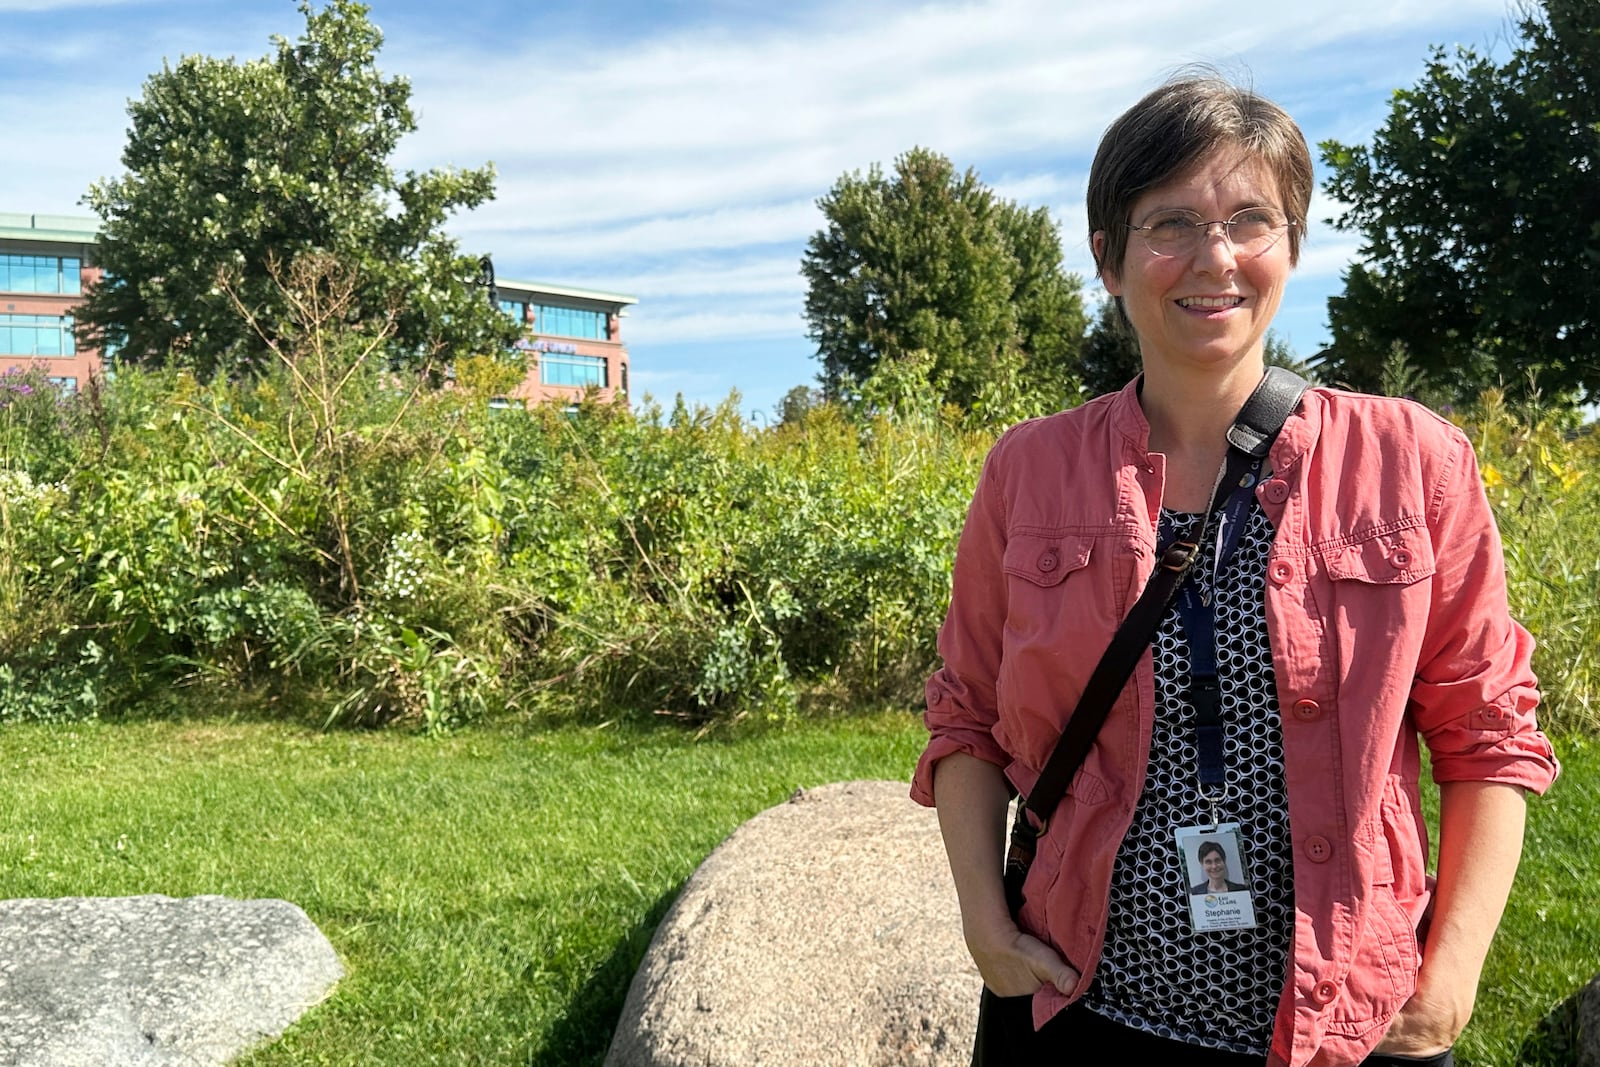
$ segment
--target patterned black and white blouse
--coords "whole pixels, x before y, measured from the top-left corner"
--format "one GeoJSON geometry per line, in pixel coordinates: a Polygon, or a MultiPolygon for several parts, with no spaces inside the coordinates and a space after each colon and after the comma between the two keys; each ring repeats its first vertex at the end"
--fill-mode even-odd
{"type": "MultiPolygon", "coordinates": [[[[1254,929],[1195,933],[1191,927],[1187,872],[1174,842],[1174,828],[1211,821],[1210,807],[1200,801],[1193,727],[1195,709],[1188,699],[1189,647],[1175,607],[1164,619],[1153,642],[1155,674],[1155,718],[1145,786],[1114,867],[1106,939],[1096,978],[1083,1001],[1090,1009],[1121,1024],[1186,1043],[1249,1054],[1266,1055],[1286,974],[1294,918],[1291,855],[1281,724],[1264,613],[1264,577],[1273,528],[1259,505],[1253,505],[1237,550],[1212,587],[1215,524],[1191,577],[1213,598],[1226,765],[1226,795],[1217,813],[1221,821],[1239,822],[1257,924],[1254,929]]],[[[1163,509],[1161,543],[1175,530],[1189,531],[1196,516],[1163,509]]]]}

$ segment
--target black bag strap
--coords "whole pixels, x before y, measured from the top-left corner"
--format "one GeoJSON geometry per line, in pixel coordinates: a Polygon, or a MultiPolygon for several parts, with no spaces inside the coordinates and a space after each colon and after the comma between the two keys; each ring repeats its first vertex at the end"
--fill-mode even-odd
{"type": "MultiPolygon", "coordinates": [[[[1115,633],[1086,684],[1075,709],[1030,794],[1019,803],[1016,822],[1019,831],[1028,812],[1038,821],[1034,832],[1042,836],[1049,819],[1085,759],[1099,731],[1191,569],[1203,537],[1203,525],[1192,541],[1178,539],[1164,548],[1141,595],[1115,633]]],[[[1224,468],[1213,493],[1206,520],[1215,513],[1255,462],[1265,457],[1283,424],[1298,403],[1308,383],[1298,375],[1283,368],[1271,367],[1238,413],[1227,435],[1229,447],[1224,468]]]]}

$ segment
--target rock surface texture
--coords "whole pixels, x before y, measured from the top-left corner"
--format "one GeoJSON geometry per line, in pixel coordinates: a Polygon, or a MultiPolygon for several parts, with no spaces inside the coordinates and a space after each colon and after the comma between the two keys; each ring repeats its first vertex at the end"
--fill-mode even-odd
{"type": "Polygon", "coordinates": [[[934,813],[909,800],[905,783],[869,781],[836,784],[802,792],[740,826],[697,870],[660,926],[633,980],[605,1067],[810,1067],[824,1063],[841,1067],[934,1067],[969,1063],[981,982],[962,941],[959,912],[934,813]]]}
{"type": "Polygon", "coordinates": [[[241,901],[212,896],[181,899],[147,896],[126,898],[73,898],[0,901],[0,1064],[33,1067],[197,1067],[223,1064],[248,1048],[278,1035],[309,1006],[324,998],[343,972],[331,945],[298,907],[278,900],[241,901]]]}
{"type": "Polygon", "coordinates": [[[1600,976],[1596,976],[1580,991],[1577,998],[1577,1032],[1578,1036],[1577,1067],[1600,1067],[1600,976]]]}

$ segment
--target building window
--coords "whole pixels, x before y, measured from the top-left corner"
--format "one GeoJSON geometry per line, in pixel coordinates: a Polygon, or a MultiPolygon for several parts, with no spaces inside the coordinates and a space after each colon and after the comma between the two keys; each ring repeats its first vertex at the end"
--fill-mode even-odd
{"type": "Polygon", "coordinates": [[[535,329],[538,334],[570,337],[593,340],[607,340],[606,313],[552,305],[540,305],[535,308],[535,329]]]}
{"type": "Polygon", "coordinates": [[[10,254],[2,254],[0,258],[0,292],[21,293],[76,294],[81,292],[81,260],[76,257],[62,257],[10,254]]]}
{"type": "Polygon", "coordinates": [[[64,395],[71,395],[76,393],[78,389],[78,378],[69,376],[52,376],[46,379],[64,395]]]}
{"type": "Polygon", "coordinates": [[[595,386],[604,388],[607,384],[607,369],[605,357],[550,353],[541,354],[539,361],[541,385],[580,387],[595,386]]]}
{"type": "Polygon", "coordinates": [[[0,355],[23,356],[71,356],[76,354],[73,319],[69,316],[26,315],[22,314],[0,314],[0,355]]]}

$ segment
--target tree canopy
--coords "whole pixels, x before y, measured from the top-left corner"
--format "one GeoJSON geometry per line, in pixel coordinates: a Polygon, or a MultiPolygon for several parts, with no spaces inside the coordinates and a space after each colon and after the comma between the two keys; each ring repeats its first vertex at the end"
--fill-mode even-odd
{"type": "Polygon", "coordinates": [[[1325,190],[1349,207],[1333,224],[1361,234],[1363,262],[1347,271],[1344,292],[1328,301],[1333,342],[1319,369],[1326,379],[1374,389],[1397,350],[1435,387],[1462,399],[1501,382],[1516,390],[1532,385],[1560,398],[1600,400],[1600,19],[1595,0],[1547,0],[1523,11],[1518,42],[1503,64],[1468,49],[1436,50],[1418,85],[1395,93],[1387,121],[1367,147],[1324,142],[1321,156],[1332,171],[1325,190]]]}
{"type": "Polygon", "coordinates": [[[895,160],[892,175],[877,167],[844,175],[818,202],[827,224],[809,240],[801,267],[809,286],[805,307],[809,337],[817,343],[823,389],[830,398],[853,398],[886,363],[907,365],[898,377],[925,379],[936,400],[970,409],[987,405],[1013,413],[1055,409],[1078,392],[1074,371],[1086,324],[1078,277],[1062,272],[1059,233],[1047,212],[997,197],[971,169],[959,174],[947,157],[916,147],[895,160]]]}
{"type": "Polygon", "coordinates": [[[505,350],[514,338],[516,326],[489,303],[477,256],[464,256],[440,228],[450,212],[483,204],[493,195],[493,167],[396,173],[388,161],[402,137],[416,128],[405,78],[384,76],[374,64],[383,35],[354,0],[331,0],[320,10],[301,0],[306,32],[297,42],[274,36],[275,54],[252,60],[189,56],[151,76],[129,108],[131,126],[122,159],[126,173],[94,184],[85,199],[103,219],[99,255],[107,279],[90,291],[78,314],[88,334],[104,339],[122,360],[189,366],[202,376],[251,374],[261,368],[276,335],[295,329],[285,282],[296,260],[309,254],[335,257],[358,282],[348,327],[392,333],[391,358],[402,364],[505,350]]]}

